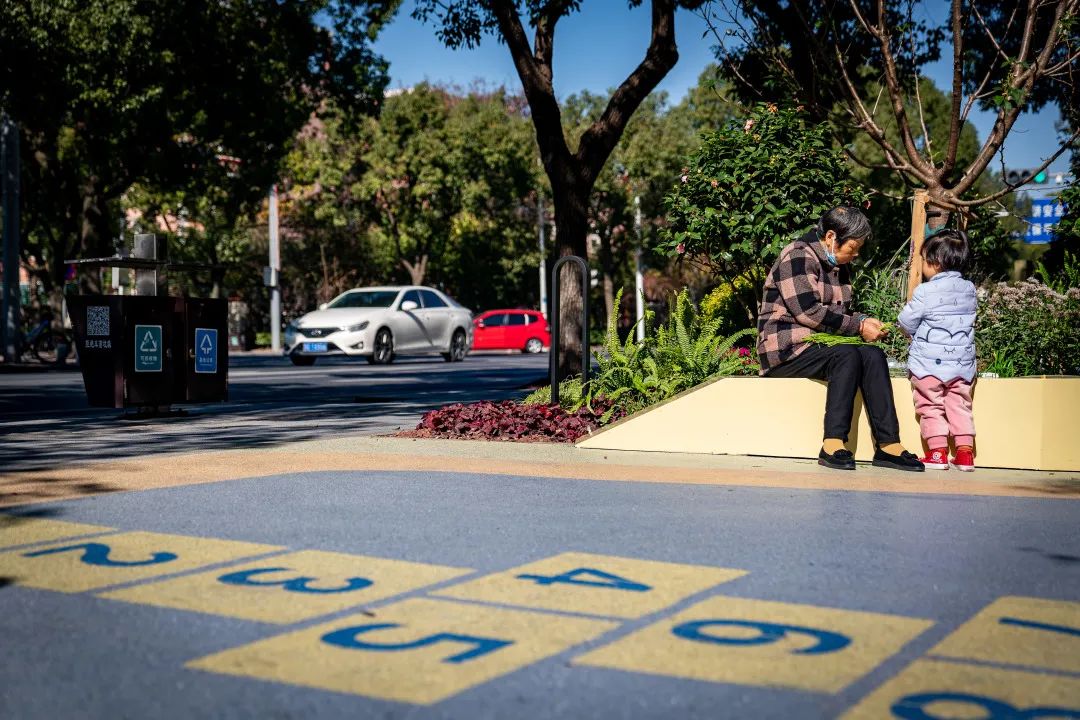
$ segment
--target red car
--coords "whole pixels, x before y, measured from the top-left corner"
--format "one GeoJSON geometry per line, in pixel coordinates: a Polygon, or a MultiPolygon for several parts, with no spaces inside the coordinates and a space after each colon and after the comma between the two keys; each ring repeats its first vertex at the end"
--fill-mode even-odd
{"type": "Polygon", "coordinates": [[[550,329],[543,315],[539,312],[530,310],[510,309],[486,311],[473,319],[474,329],[473,350],[512,349],[530,353],[538,353],[550,345],[550,329]]]}

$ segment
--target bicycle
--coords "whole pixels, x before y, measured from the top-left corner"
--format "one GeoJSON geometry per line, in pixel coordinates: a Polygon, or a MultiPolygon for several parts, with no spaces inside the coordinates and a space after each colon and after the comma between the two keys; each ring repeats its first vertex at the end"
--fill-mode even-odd
{"type": "Polygon", "coordinates": [[[51,312],[45,311],[35,326],[27,333],[21,335],[17,340],[17,351],[20,358],[30,354],[40,363],[54,365],[63,365],[69,358],[74,356],[74,344],[72,340],[66,333],[52,328],[53,316],[51,312]]]}

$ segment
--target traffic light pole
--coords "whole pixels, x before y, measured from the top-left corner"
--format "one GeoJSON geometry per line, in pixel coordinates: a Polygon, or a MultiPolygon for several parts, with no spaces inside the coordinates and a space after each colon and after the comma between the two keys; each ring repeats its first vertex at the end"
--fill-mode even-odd
{"type": "Polygon", "coordinates": [[[269,201],[269,256],[271,304],[270,308],[271,342],[272,350],[276,353],[281,352],[281,314],[279,281],[280,277],[280,258],[278,218],[278,201],[276,185],[273,185],[270,190],[269,201]]]}

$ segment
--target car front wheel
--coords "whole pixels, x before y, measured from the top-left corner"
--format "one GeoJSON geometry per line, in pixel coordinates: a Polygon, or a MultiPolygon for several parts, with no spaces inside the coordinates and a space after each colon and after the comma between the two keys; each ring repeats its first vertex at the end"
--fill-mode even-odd
{"type": "Polygon", "coordinates": [[[380,365],[389,364],[394,360],[393,345],[393,339],[391,331],[387,328],[381,328],[376,335],[374,343],[373,354],[367,358],[370,363],[380,365]]]}
{"type": "Polygon", "coordinates": [[[465,333],[460,330],[456,330],[452,337],[450,347],[448,352],[442,354],[444,358],[447,362],[459,362],[464,360],[467,353],[467,345],[465,333]]]}

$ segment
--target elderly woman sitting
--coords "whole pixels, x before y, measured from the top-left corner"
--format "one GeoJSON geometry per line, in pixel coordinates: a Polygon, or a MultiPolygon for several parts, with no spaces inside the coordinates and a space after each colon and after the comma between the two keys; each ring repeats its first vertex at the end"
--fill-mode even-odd
{"type": "Polygon", "coordinates": [[[766,279],[758,323],[758,350],[762,375],[769,377],[802,377],[826,380],[827,386],[823,444],[818,463],[834,469],[855,470],[854,456],[845,446],[850,432],[856,391],[861,390],[875,442],[873,465],[908,471],[924,471],[923,464],[900,444],[899,429],[886,357],[880,348],[867,345],[824,346],[808,343],[806,337],[817,332],[861,337],[867,342],[875,342],[887,332],[881,321],[850,311],[852,296],[849,265],[870,235],[870,223],[860,210],[849,207],[837,207],[824,214],[815,228],[784,248],[766,279]]]}

